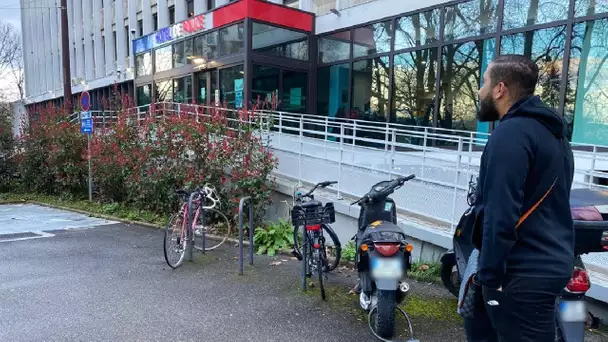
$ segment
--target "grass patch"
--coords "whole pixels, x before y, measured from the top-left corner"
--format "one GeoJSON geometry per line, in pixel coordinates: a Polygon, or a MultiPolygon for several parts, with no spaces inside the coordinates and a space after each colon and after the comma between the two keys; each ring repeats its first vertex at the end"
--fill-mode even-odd
{"type": "MultiPolygon", "coordinates": [[[[456,311],[457,307],[457,299],[445,299],[433,297],[425,297],[418,295],[408,295],[400,306],[403,309],[407,312],[411,319],[431,319],[437,321],[456,323],[463,321],[456,311]]],[[[327,298],[327,304],[333,309],[353,314],[355,318],[361,321],[367,322],[367,313],[359,305],[359,300],[358,295],[353,295],[349,294],[349,290],[339,285],[326,284],[325,287],[327,298]]],[[[306,295],[320,300],[320,292],[317,287],[308,288],[306,295]]],[[[302,288],[298,288],[300,292],[302,288]]]]}
{"type": "Polygon", "coordinates": [[[412,266],[412,270],[408,271],[408,278],[422,282],[427,282],[441,284],[440,271],[441,273],[441,264],[437,263],[415,262],[412,266]]]}
{"type": "Polygon", "coordinates": [[[37,202],[53,206],[57,206],[84,211],[88,212],[94,215],[101,215],[110,216],[131,221],[137,221],[162,226],[166,225],[168,218],[166,215],[160,215],[148,211],[138,210],[127,206],[121,203],[108,203],[90,202],[86,199],[32,194],[24,194],[2,193],[0,196],[0,204],[5,203],[28,202],[37,202]]]}

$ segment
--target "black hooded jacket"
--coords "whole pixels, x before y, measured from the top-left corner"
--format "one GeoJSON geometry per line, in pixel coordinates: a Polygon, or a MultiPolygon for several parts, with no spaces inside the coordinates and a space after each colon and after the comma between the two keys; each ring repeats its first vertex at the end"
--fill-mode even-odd
{"type": "Polygon", "coordinates": [[[505,273],[518,276],[552,278],[566,278],[572,276],[574,253],[574,231],[569,200],[573,178],[574,162],[571,147],[566,137],[567,125],[561,116],[542,102],[538,96],[531,96],[516,102],[502,119],[488,140],[481,159],[476,209],[482,228],[478,276],[482,285],[492,288],[502,287],[505,273]],[[522,223],[516,228],[521,217],[532,208],[539,204],[522,223]]]}

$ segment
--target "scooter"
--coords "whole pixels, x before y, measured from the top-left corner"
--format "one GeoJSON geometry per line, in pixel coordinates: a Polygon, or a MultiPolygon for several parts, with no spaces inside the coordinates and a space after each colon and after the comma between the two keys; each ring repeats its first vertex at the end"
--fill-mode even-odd
{"type": "MultiPolygon", "coordinates": [[[[593,317],[587,310],[585,303],[585,295],[591,286],[588,273],[581,258],[583,254],[608,251],[608,191],[589,189],[572,189],[570,201],[575,230],[575,254],[574,267],[571,279],[560,295],[556,304],[556,342],[579,342],[584,340],[584,330],[587,323],[595,321],[593,317]]],[[[460,286],[469,257],[474,248],[471,237],[473,232],[475,219],[473,209],[475,203],[476,181],[470,180],[467,199],[469,206],[461,218],[453,236],[453,249],[446,252],[441,259],[441,278],[444,285],[454,296],[458,297],[460,286]]]]}
{"type": "Polygon", "coordinates": [[[369,313],[368,317],[370,327],[375,335],[382,340],[392,338],[395,332],[395,316],[398,309],[408,320],[411,335],[411,324],[405,312],[397,306],[402,302],[409,289],[409,285],[405,280],[407,271],[411,269],[412,260],[411,253],[413,246],[406,241],[406,237],[401,228],[397,226],[397,218],[395,202],[388,196],[416,176],[411,175],[390,181],[379,182],[373,186],[370,191],[351,205],[358,204],[361,208],[358,221],[358,231],[355,237],[357,251],[355,261],[359,279],[360,296],[359,301],[361,307],[369,313]],[[376,318],[374,324],[371,320],[375,313],[376,318]]]}

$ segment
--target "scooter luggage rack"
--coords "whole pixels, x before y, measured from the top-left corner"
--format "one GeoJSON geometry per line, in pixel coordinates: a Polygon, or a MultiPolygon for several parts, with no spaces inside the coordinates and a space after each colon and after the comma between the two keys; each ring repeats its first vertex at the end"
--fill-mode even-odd
{"type": "MultiPolygon", "coordinates": [[[[393,340],[388,340],[383,338],[377,334],[373,327],[372,321],[372,317],[377,310],[377,306],[373,306],[370,311],[368,315],[368,324],[371,331],[375,337],[384,342],[396,342],[393,340]]],[[[411,337],[407,342],[420,342],[419,340],[415,339],[414,340],[414,335],[411,321],[409,317],[405,311],[401,308],[397,306],[397,309],[404,317],[406,319],[411,337]]]]}

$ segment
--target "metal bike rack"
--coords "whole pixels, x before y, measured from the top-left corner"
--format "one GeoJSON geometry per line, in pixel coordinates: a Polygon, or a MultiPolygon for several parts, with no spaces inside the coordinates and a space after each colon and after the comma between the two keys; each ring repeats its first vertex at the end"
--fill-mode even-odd
{"type": "Polygon", "coordinates": [[[246,204],[248,204],[249,212],[248,210],[249,222],[249,264],[253,266],[254,244],[254,225],[253,206],[252,197],[248,196],[241,199],[239,205],[239,275],[243,275],[243,263],[244,259],[243,250],[243,210],[246,204]]]}

